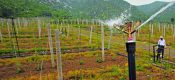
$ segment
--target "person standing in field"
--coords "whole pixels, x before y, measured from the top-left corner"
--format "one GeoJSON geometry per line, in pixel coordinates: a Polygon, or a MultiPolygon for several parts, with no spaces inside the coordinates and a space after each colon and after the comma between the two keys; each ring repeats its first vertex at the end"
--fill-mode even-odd
{"type": "Polygon", "coordinates": [[[160,58],[160,53],[162,53],[162,56],[161,56],[163,60],[164,56],[164,50],[166,46],[166,42],[164,38],[162,37],[164,36],[160,36],[160,38],[158,42],[158,52],[157,50],[158,53],[157,58],[160,58]]]}

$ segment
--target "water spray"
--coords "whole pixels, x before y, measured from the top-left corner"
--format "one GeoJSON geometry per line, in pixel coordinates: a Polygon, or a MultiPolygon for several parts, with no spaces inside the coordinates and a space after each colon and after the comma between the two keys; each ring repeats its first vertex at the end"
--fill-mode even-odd
{"type": "Polygon", "coordinates": [[[135,29],[132,33],[133,33],[146,24],[157,16],[168,8],[174,5],[175,3],[175,1],[171,2],[164,7],[159,10],[159,11],[154,14],[143,23],[141,25],[136,28],[135,29]]]}

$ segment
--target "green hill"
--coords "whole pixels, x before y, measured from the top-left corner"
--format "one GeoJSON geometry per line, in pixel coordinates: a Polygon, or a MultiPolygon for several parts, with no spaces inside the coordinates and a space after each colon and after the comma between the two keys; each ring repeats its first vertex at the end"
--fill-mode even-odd
{"type": "Polygon", "coordinates": [[[57,16],[58,18],[62,18],[67,17],[68,12],[63,8],[61,4],[58,4],[60,3],[54,0],[0,0],[0,17],[6,18],[13,17],[34,17],[39,16],[43,17],[48,16],[57,16]]]}
{"type": "Polygon", "coordinates": [[[65,3],[65,4],[70,7],[68,7],[71,13],[69,14],[71,14],[73,18],[80,18],[97,19],[106,19],[113,18],[119,16],[120,16],[121,13],[127,10],[129,10],[129,9],[131,5],[131,14],[134,14],[131,17],[134,19],[144,18],[142,17],[146,16],[134,6],[122,0],[60,0],[60,2],[65,3]],[[138,17],[139,15],[139,18],[138,17]]]}
{"type": "Polygon", "coordinates": [[[145,18],[145,14],[142,11],[138,10],[136,6],[131,5],[125,1],[121,0],[0,0],[0,17],[34,17],[39,16],[43,17],[47,16],[59,18],[73,18],[92,19],[107,19],[114,18],[120,16],[120,14],[127,10],[132,15],[130,19],[134,20],[136,19],[138,19],[136,20],[145,18]],[[131,7],[131,10],[128,9],[131,7]]]}

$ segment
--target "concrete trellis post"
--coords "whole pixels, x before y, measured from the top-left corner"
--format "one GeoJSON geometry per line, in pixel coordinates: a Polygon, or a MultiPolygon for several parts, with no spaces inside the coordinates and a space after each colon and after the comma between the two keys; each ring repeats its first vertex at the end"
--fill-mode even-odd
{"type": "Polygon", "coordinates": [[[80,42],[81,30],[80,26],[79,25],[78,32],[78,39],[80,42]]]}
{"type": "Polygon", "coordinates": [[[9,39],[11,38],[11,32],[9,22],[9,20],[7,20],[7,26],[9,39]]]}
{"type": "Polygon", "coordinates": [[[88,25],[88,20],[86,20],[86,24],[88,25]]]}
{"type": "Polygon", "coordinates": [[[171,24],[171,28],[172,32],[172,35],[174,30],[173,29],[173,24],[171,24]]]}
{"type": "Polygon", "coordinates": [[[41,33],[41,20],[38,18],[37,17],[38,23],[38,35],[40,39],[41,33]]]}
{"type": "Polygon", "coordinates": [[[69,23],[72,25],[73,24],[72,20],[73,22],[72,18],[69,23]]]}
{"type": "Polygon", "coordinates": [[[69,37],[70,31],[70,25],[68,23],[67,32],[67,37],[69,37]]]}
{"type": "Polygon", "coordinates": [[[57,61],[57,66],[58,76],[58,80],[63,80],[62,66],[62,62],[61,53],[60,40],[60,33],[58,29],[56,31],[56,47],[57,61]]]}
{"type": "Polygon", "coordinates": [[[41,25],[44,27],[45,27],[45,22],[43,18],[42,21],[41,25]]]}
{"type": "Polygon", "coordinates": [[[25,20],[26,19],[22,18],[21,23],[23,28],[25,26],[24,23],[25,25],[25,20]]]}
{"type": "Polygon", "coordinates": [[[158,23],[159,31],[160,33],[160,22],[158,23]]]}
{"type": "Polygon", "coordinates": [[[90,33],[90,37],[89,44],[93,43],[92,42],[92,38],[93,26],[91,26],[90,33]]]}
{"type": "Polygon", "coordinates": [[[111,46],[111,42],[113,34],[113,30],[111,28],[110,32],[110,36],[108,44],[108,48],[109,50],[111,46]]]}
{"type": "Polygon", "coordinates": [[[57,20],[57,30],[59,27],[59,20],[57,20]]]}
{"type": "Polygon", "coordinates": [[[49,44],[51,56],[51,61],[52,67],[56,67],[55,66],[54,56],[53,49],[52,36],[51,35],[50,22],[47,27],[48,35],[49,44]]]}
{"type": "Polygon", "coordinates": [[[92,23],[94,26],[95,24],[95,20],[93,18],[92,23]]]}
{"type": "Polygon", "coordinates": [[[166,24],[164,24],[163,31],[163,35],[166,36],[166,24]]]}
{"type": "Polygon", "coordinates": [[[3,36],[0,28],[0,40],[3,44],[3,36]]]}
{"type": "Polygon", "coordinates": [[[63,27],[63,23],[61,21],[61,27],[60,25],[59,32],[60,30],[63,34],[63,29],[62,31],[63,27]]]}
{"type": "Polygon", "coordinates": [[[168,24],[168,30],[171,29],[171,24],[168,24]]]}
{"type": "Polygon", "coordinates": [[[102,49],[102,60],[105,61],[105,57],[104,46],[104,27],[101,23],[101,37],[102,49]]]}
{"type": "Polygon", "coordinates": [[[27,27],[28,26],[28,22],[27,19],[24,19],[24,27],[27,27]]]}
{"type": "Polygon", "coordinates": [[[0,31],[0,40],[3,44],[3,36],[1,30],[1,29],[3,26],[3,22],[1,18],[0,19],[0,24],[1,22],[0,31]]]}
{"type": "Polygon", "coordinates": [[[160,24],[162,25],[161,28],[162,36],[164,33],[164,23],[160,24]]]}
{"type": "Polygon", "coordinates": [[[154,34],[154,24],[152,22],[151,27],[151,33],[153,37],[154,34]]]}
{"type": "Polygon", "coordinates": [[[169,31],[170,26],[168,22],[167,24],[167,28],[169,31]]]}
{"type": "Polygon", "coordinates": [[[149,26],[149,33],[153,34],[152,33],[152,31],[151,33],[152,29],[152,25],[150,21],[149,26]]]}
{"type": "Polygon", "coordinates": [[[63,26],[65,23],[64,18],[62,21],[63,26]]]}
{"type": "Polygon", "coordinates": [[[20,20],[18,17],[17,21],[18,19],[18,27],[20,28],[21,27],[20,20]]]}
{"type": "Polygon", "coordinates": [[[3,26],[2,25],[1,17],[0,20],[0,31],[3,26]]]}
{"type": "Polygon", "coordinates": [[[173,25],[174,31],[173,32],[175,38],[175,25],[173,25]]]}

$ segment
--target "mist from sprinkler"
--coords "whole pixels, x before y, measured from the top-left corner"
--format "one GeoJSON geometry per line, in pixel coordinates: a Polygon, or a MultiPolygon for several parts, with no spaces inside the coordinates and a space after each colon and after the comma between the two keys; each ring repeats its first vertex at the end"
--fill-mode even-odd
{"type": "Polygon", "coordinates": [[[106,25],[111,29],[113,29],[115,24],[116,26],[114,27],[119,28],[121,25],[122,27],[129,18],[130,18],[131,14],[130,15],[129,10],[125,10],[125,11],[121,13],[119,17],[116,17],[112,19],[106,20],[105,21],[99,20],[100,23],[104,25],[106,25]]]}

